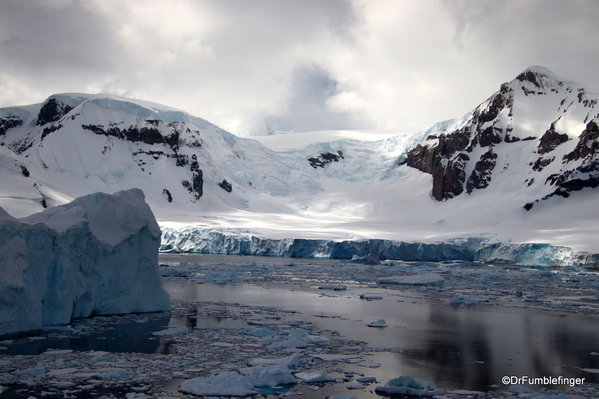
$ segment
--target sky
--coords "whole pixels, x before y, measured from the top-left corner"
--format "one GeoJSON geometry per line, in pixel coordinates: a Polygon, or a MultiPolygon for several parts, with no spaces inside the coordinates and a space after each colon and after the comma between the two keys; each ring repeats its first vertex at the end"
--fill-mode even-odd
{"type": "Polygon", "coordinates": [[[68,92],[109,93],[151,101],[179,108],[241,136],[272,133],[346,129],[364,129],[418,132],[438,122],[464,115],[529,66],[542,65],[565,79],[579,82],[592,92],[599,92],[599,3],[595,0],[513,0],[491,1],[467,0],[47,0],[0,0],[0,107],[44,102],[49,95],[68,92]]]}

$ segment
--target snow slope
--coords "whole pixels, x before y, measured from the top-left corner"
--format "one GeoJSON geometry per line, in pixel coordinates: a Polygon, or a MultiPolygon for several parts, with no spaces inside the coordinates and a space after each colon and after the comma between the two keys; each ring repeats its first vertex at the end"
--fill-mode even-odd
{"type": "Polygon", "coordinates": [[[585,91],[581,85],[563,80],[542,67],[533,67],[500,87],[499,91],[462,118],[438,123],[425,132],[394,134],[394,132],[337,131],[245,138],[237,137],[201,119],[167,106],[109,95],[65,94],[52,96],[42,104],[0,109],[0,179],[7,183],[0,194],[0,205],[16,216],[25,216],[41,209],[93,191],[113,192],[131,188],[141,188],[161,225],[172,228],[193,228],[271,238],[354,239],[362,238],[426,242],[444,241],[459,237],[482,236],[520,243],[545,242],[598,253],[597,191],[594,187],[597,142],[592,128],[598,116],[597,95],[585,91]]]}

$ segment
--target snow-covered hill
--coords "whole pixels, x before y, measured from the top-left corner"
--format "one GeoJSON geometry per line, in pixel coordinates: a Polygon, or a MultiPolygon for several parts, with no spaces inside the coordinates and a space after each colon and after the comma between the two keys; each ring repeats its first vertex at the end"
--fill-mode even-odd
{"type": "Polygon", "coordinates": [[[582,86],[562,79],[540,67],[529,68],[464,117],[439,123],[427,131],[401,135],[390,132],[325,132],[246,138],[237,137],[201,119],[162,105],[110,95],[66,94],[54,95],[41,104],[0,109],[0,206],[19,218],[96,190],[111,193],[130,188],[141,188],[161,225],[174,228],[189,227],[273,238],[351,239],[362,238],[430,242],[468,236],[486,236],[517,242],[550,242],[596,253],[599,234],[597,137],[598,95],[587,93],[582,86]]]}

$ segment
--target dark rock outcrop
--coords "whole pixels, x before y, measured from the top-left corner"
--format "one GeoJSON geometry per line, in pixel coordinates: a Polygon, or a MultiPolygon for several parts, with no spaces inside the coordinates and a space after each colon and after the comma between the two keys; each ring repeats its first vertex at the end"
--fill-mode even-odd
{"type": "Polygon", "coordinates": [[[308,161],[312,167],[316,169],[317,167],[324,168],[328,164],[334,162],[339,162],[339,159],[343,159],[344,155],[342,151],[338,151],[335,153],[328,152],[326,153],[322,153],[318,156],[309,158],[308,161]]]}
{"type": "Polygon", "coordinates": [[[44,104],[39,111],[36,124],[39,126],[42,126],[48,123],[57,121],[72,110],[73,108],[70,106],[61,102],[54,98],[49,98],[44,104]]]}
{"type": "Polygon", "coordinates": [[[0,118],[0,136],[5,135],[7,130],[20,126],[23,124],[23,120],[22,120],[17,116],[5,116],[7,117],[0,118]]]}
{"type": "Polygon", "coordinates": [[[467,182],[466,189],[469,194],[473,192],[474,189],[483,189],[487,187],[491,180],[491,175],[496,163],[497,155],[491,148],[488,152],[484,153],[476,164],[467,182]]]}

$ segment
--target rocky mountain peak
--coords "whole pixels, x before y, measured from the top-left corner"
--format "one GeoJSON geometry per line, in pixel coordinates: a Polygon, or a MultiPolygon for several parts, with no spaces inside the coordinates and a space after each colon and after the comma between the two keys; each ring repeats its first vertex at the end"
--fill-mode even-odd
{"type": "Polygon", "coordinates": [[[522,72],[514,79],[501,85],[500,90],[480,105],[460,124],[438,134],[429,136],[427,141],[418,145],[408,152],[403,163],[433,176],[432,197],[439,201],[449,200],[466,192],[470,194],[477,190],[485,189],[491,185],[494,178],[505,179],[509,169],[514,176],[528,176],[521,184],[529,187],[536,185],[537,191],[548,192],[544,199],[556,194],[563,196],[564,186],[571,190],[594,186],[590,183],[566,184],[584,169],[585,176],[583,180],[595,181],[592,165],[599,164],[594,158],[593,151],[580,152],[580,148],[594,148],[593,130],[596,123],[592,121],[599,118],[598,95],[588,93],[582,86],[562,79],[546,68],[534,66],[522,72]],[[546,169],[555,172],[550,176],[537,176],[546,169]],[[511,159],[516,152],[521,154],[519,158],[511,159]],[[584,154],[578,157],[569,154],[584,154]],[[554,154],[560,154],[559,160],[554,154]]]}

